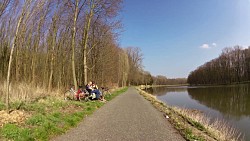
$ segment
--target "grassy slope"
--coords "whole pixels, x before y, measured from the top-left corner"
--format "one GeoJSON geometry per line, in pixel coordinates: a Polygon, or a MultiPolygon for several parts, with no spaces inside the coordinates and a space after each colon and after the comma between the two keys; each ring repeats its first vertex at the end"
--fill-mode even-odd
{"type": "MultiPolygon", "coordinates": [[[[0,140],[12,140],[23,141],[30,140],[28,141],[37,140],[48,140],[52,137],[56,135],[62,134],[69,129],[77,125],[84,117],[93,113],[97,109],[104,105],[105,103],[98,101],[81,102],[77,101],[65,101],[49,97],[45,97],[47,98],[40,99],[34,102],[30,103],[16,103],[12,104],[12,107],[17,107],[21,110],[31,115],[26,119],[24,123],[8,123],[3,126],[0,130],[0,134],[1,136],[0,140]]],[[[108,101],[112,100],[113,98],[127,90],[127,88],[125,88],[106,96],[105,99],[108,101]]],[[[0,104],[0,108],[4,110],[4,106],[0,104]]]]}
{"type": "Polygon", "coordinates": [[[172,124],[181,134],[186,140],[191,141],[216,141],[214,140],[223,141],[237,141],[241,140],[238,133],[234,131],[231,127],[225,126],[225,124],[218,123],[214,123],[217,125],[209,124],[203,124],[196,119],[201,118],[202,118],[203,122],[207,118],[203,116],[196,110],[188,110],[172,107],[169,106],[156,99],[156,97],[149,94],[139,89],[138,89],[141,95],[145,97],[145,99],[146,99],[151,102],[154,107],[165,114],[165,116],[168,116],[168,119],[172,124]],[[197,115],[196,117],[189,115],[197,115]],[[223,129],[224,130],[222,132],[221,129],[223,129]]]}

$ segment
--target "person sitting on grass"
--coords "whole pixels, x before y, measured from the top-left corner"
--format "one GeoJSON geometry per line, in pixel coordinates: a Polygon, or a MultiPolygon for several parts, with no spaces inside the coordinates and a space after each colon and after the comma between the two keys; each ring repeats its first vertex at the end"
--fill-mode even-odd
{"type": "Polygon", "coordinates": [[[85,95],[84,91],[82,86],[79,86],[79,88],[76,94],[77,101],[78,99],[79,101],[79,99],[84,97],[85,95]]]}
{"type": "Polygon", "coordinates": [[[101,92],[98,87],[95,83],[96,82],[92,82],[92,87],[94,90],[93,91],[99,94],[99,98],[98,99],[102,101],[106,101],[104,98],[104,96],[101,92]]]}
{"type": "Polygon", "coordinates": [[[104,101],[104,97],[103,97],[101,92],[99,91],[98,87],[94,82],[90,81],[86,86],[86,90],[91,94],[91,93],[95,93],[97,101],[98,100],[100,100],[104,101]]]}
{"type": "Polygon", "coordinates": [[[88,81],[90,82],[86,85],[86,89],[90,95],[92,92],[92,88],[93,90],[92,85],[92,81],[88,81]]]}

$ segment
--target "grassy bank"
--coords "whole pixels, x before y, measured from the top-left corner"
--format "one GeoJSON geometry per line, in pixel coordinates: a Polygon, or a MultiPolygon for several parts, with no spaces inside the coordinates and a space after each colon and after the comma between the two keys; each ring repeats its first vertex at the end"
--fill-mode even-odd
{"type": "Polygon", "coordinates": [[[174,84],[172,85],[141,85],[140,88],[148,88],[161,87],[176,87],[185,86],[189,86],[189,84],[174,84]]]}
{"type": "Polygon", "coordinates": [[[175,107],[171,107],[156,99],[156,97],[149,94],[139,89],[138,89],[141,95],[142,95],[154,105],[159,111],[163,112],[166,117],[172,124],[181,134],[186,140],[192,141],[196,140],[197,141],[238,141],[242,140],[239,132],[238,132],[233,128],[227,125],[225,122],[217,120],[218,121],[212,121],[205,115],[201,112],[197,110],[183,109],[175,107]]]}
{"type": "MultiPolygon", "coordinates": [[[[4,110],[4,105],[0,102],[1,113],[2,117],[0,117],[2,122],[0,125],[0,136],[1,134],[0,140],[10,140],[23,141],[30,140],[28,141],[37,140],[48,140],[52,137],[63,133],[69,129],[75,126],[85,117],[93,113],[97,109],[104,105],[105,103],[98,101],[81,102],[77,101],[64,101],[59,98],[51,97],[47,96],[42,98],[36,99],[35,101],[22,103],[16,102],[11,104],[11,108],[15,110],[8,115],[4,110]],[[3,123],[3,116],[5,118],[4,120],[8,120],[7,123],[3,123]]],[[[106,100],[109,101],[118,95],[126,91],[128,88],[124,88],[114,92],[110,95],[106,95],[106,100]]]]}

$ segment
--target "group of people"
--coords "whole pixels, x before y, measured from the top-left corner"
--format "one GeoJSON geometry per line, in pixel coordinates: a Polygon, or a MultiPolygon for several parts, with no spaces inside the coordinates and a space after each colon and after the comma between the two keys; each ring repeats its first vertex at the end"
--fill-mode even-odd
{"type": "MultiPolygon", "coordinates": [[[[96,82],[90,81],[89,82],[86,86],[86,90],[87,90],[89,94],[94,94],[95,96],[94,100],[95,99],[100,100],[102,101],[105,101],[104,97],[100,90],[99,90],[97,85],[94,83],[96,82]]],[[[76,95],[77,95],[78,98],[80,95],[84,95],[85,92],[84,91],[83,87],[80,87],[79,90],[78,90],[76,95]]]]}

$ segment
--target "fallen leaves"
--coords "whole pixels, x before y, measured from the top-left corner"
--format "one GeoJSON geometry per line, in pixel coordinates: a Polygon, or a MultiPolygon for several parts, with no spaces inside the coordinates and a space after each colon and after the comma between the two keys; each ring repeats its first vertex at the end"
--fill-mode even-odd
{"type": "Polygon", "coordinates": [[[1,112],[0,110],[0,127],[3,127],[4,124],[9,123],[21,124],[25,122],[25,121],[30,115],[25,112],[26,111],[15,110],[9,113],[6,111],[2,110],[1,112]]]}

